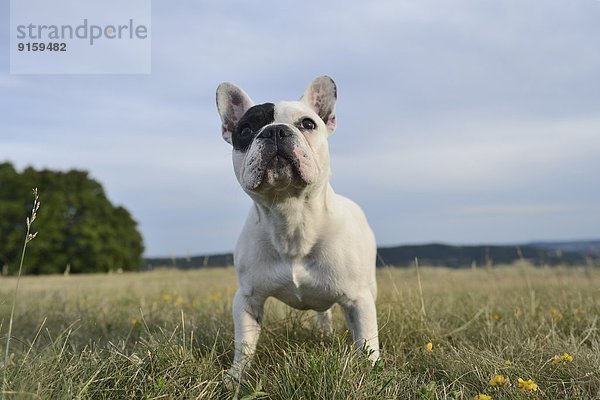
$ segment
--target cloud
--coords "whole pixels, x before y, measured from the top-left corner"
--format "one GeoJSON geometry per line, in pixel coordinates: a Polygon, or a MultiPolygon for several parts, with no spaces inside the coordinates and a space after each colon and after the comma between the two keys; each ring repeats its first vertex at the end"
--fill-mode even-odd
{"type": "Polygon", "coordinates": [[[439,120],[433,124],[424,122],[423,132],[405,132],[394,135],[388,135],[380,140],[365,140],[362,146],[363,154],[358,155],[354,152],[345,152],[334,161],[342,170],[350,170],[349,180],[362,179],[376,187],[386,186],[386,182],[395,182],[401,187],[433,192],[443,190],[451,192],[472,190],[476,188],[494,192],[505,191],[512,187],[519,187],[532,182],[548,183],[566,176],[600,169],[600,162],[596,156],[600,150],[600,119],[588,117],[570,120],[548,118],[543,120],[495,120],[473,121],[439,120]]]}
{"type": "Polygon", "coordinates": [[[576,205],[570,204],[557,204],[549,203],[527,204],[518,203],[510,204],[500,203],[502,204],[484,204],[473,206],[468,206],[459,208],[455,211],[460,215],[467,216],[492,216],[496,217],[521,215],[522,216],[528,216],[532,214],[551,214],[568,212],[578,208],[576,205]]]}

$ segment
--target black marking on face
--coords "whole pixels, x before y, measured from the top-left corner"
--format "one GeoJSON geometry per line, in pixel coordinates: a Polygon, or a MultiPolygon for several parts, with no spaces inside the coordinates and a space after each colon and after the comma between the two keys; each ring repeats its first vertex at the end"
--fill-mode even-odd
{"type": "Polygon", "coordinates": [[[232,135],[232,143],[235,150],[245,152],[250,146],[260,129],[274,121],[274,109],[275,107],[273,103],[263,103],[265,104],[256,105],[247,110],[245,114],[240,119],[232,135]]]}

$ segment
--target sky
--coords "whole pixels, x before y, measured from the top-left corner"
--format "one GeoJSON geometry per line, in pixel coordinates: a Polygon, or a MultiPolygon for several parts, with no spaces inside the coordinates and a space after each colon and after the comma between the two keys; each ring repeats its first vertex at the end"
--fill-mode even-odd
{"type": "Polygon", "coordinates": [[[19,168],[84,169],[102,183],[111,201],[127,208],[139,224],[149,256],[192,255],[232,251],[251,203],[234,178],[230,146],[221,138],[219,117],[215,105],[215,90],[220,81],[236,82],[258,103],[298,99],[312,79],[323,74],[333,77],[338,87],[337,130],[330,138],[333,190],[355,200],[364,209],[380,246],[436,242],[455,244],[520,243],[535,240],[567,240],[600,238],[600,8],[599,0],[469,0],[313,1],[207,1],[183,2],[152,0],[152,73],[137,75],[11,75],[9,65],[9,0],[0,0],[0,161],[10,161],[19,168]]]}

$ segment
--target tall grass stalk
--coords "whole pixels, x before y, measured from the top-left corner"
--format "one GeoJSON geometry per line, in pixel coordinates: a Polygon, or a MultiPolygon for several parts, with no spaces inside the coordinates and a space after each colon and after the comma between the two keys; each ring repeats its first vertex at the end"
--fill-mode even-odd
{"type": "Polygon", "coordinates": [[[31,217],[27,217],[26,220],[27,230],[21,256],[19,268],[17,276],[16,284],[9,321],[8,333],[7,336],[5,353],[4,364],[4,374],[3,385],[5,388],[6,382],[6,371],[8,367],[10,349],[10,345],[12,333],[14,314],[22,271],[25,255],[28,243],[32,241],[37,236],[37,232],[31,234],[31,227],[37,216],[37,211],[39,210],[40,204],[38,192],[37,188],[33,188],[34,199],[31,213],[31,217]]]}
{"type": "Polygon", "coordinates": [[[415,257],[415,265],[417,276],[418,286],[421,303],[421,313],[422,319],[426,318],[427,317],[424,299],[419,270],[419,264],[418,259],[419,258],[415,257]]]}

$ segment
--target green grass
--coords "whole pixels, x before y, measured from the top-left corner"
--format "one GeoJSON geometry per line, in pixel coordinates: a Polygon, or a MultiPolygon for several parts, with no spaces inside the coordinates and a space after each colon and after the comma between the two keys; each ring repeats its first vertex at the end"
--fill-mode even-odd
{"type": "MultiPolygon", "coordinates": [[[[274,300],[269,300],[255,362],[244,386],[230,392],[221,383],[223,371],[229,367],[233,348],[233,328],[230,309],[236,283],[233,269],[213,269],[189,272],[171,271],[116,275],[22,277],[16,309],[4,397],[12,399],[129,399],[229,398],[314,399],[469,399],[482,392],[496,399],[600,399],[600,336],[598,330],[600,310],[600,270],[589,267],[542,269],[521,265],[489,269],[465,270],[421,268],[422,298],[414,269],[382,269],[378,275],[379,288],[378,311],[383,363],[371,369],[363,356],[354,352],[339,309],[334,309],[335,334],[322,339],[315,329],[313,313],[293,311],[274,300]],[[517,377],[535,380],[540,390],[529,395],[516,387],[517,377]],[[495,389],[487,384],[494,373],[508,376],[512,385],[495,389]],[[573,361],[562,366],[552,363],[554,354],[571,353],[573,361]],[[427,342],[434,344],[431,352],[424,349],[427,342]]],[[[0,335],[5,343],[15,278],[0,278],[0,335]]]]}

